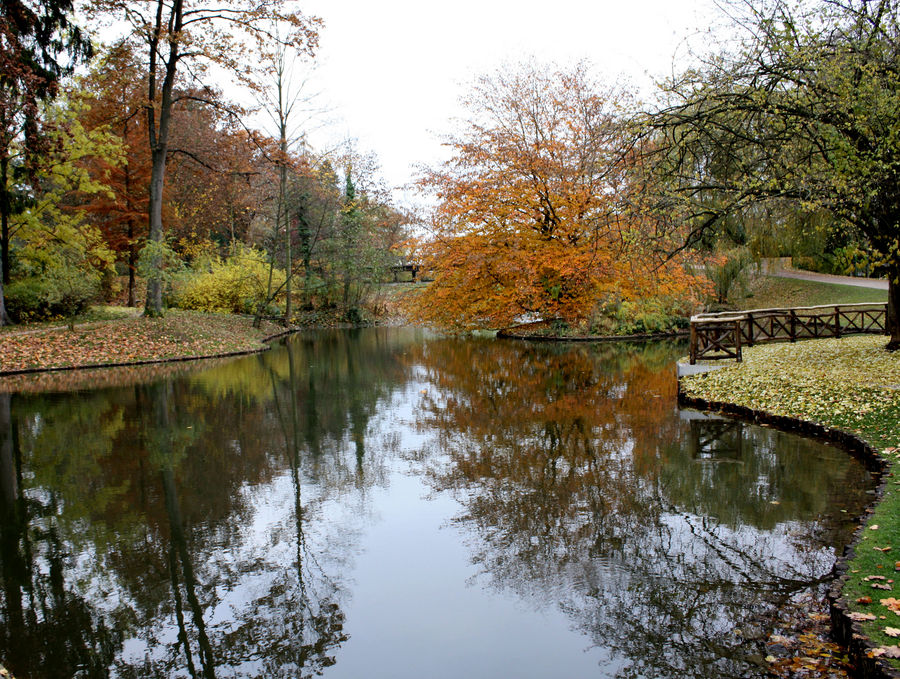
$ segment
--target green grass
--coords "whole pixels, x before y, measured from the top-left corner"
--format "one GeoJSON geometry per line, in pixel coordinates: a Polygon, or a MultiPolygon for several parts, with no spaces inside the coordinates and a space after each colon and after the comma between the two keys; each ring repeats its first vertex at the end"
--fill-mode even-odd
{"type": "Polygon", "coordinates": [[[876,302],[887,302],[887,291],[860,287],[769,276],[760,276],[750,282],[746,295],[735,295],[732,304],[739,309],[789,307],[876,302]]]}
{"type": "MultiPolygon", "coordinates": [[[[744,362],[705,374],[682,378],[682,388],[687,395],[711,401],[732,403],[756,410],[813,422],[855,433],[872,445],[890,464],[887,488],[884,497],[867,520],[867,528],[849,565],[849,576],[842,592],[853,612],[874,618],[859,621],[865,632],[877,645],[896,648],[900,639],[887,634],[884,629],[900,628],[900,615],[880,600],[900,597],[900,503],[900,475],[894,476],[900,459],[900,352],[889,353],[884,350],[886,337],[866,335],[841,338],[754,346],[744,350],[744,362]],[[860,601],[868,596],[873,602],[860,601]]],[[[892,665],[900,670],[900,660],[890,659],[892,665]]]]}

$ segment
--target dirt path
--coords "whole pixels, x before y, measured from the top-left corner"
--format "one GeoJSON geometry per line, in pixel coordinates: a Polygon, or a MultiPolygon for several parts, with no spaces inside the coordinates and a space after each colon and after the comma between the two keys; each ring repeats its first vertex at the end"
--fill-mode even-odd
{"type": "Polygon", "coordinates": [[[888,290],[888,281],[884,279],[875,279],[846,276],[831,275],[793,269],[776,258],[775,260],[763,260],[761,266],[763,273],[771,276],[804,280],[825,283],[847,285],[866,288],[888,290]]]}

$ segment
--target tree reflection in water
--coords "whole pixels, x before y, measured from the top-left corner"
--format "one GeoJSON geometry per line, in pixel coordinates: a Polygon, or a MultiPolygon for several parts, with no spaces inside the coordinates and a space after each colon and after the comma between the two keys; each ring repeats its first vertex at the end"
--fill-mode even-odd
{"type": "MultiPolygon", "coordinates": [[[[849,532],[838,510],[859,513],[869,481],[841,452],[815,446],[815,465],[807,441],[775,432],[677,411],[671,362],[679,348],[665,345],[555,347],[420,337],[410,331],[377,330],[296,335],[286,348],[181,374],[130,369],[124,378],[109,373],[107,390],[0,395],[0,659],[19,677],[301,677],[341,672],[341,657],[350,667],[351,573],[382,502],[397,475],[419,474],[437,493],[455,496],[461,504],[435,502],[460,529],[466,545],[452,545],[479,568],[477,577],[539,609],[562,609],[566,636],[570,620],[607,661],[596,670],[601,677],[660,677],[752,676],[758,618],[826,574],[849,532]]],[[[385,653],[403,666],[372,669],[388,677],[429,659],[401,639],[385,653]]],[[[405,479],[407,491],[397,513],[421,511],[418,480],[405,479]]],[[[446,565],[447,590],[458,594],[473,571],[446,565]]],[[[396,543],[421,549],[415,535],[396,543]]],[[[477,599],[488,616],[494,601],[477,599]]],[[[415,553],[392,556],[417,564],[415,553]]],[[[358,616],[381,622],[380,611],[358,616]]]]}
{"type": "Polygon", "coordinates": [[[383,451],[365,449],[364,437],[377,402],[405,381],[405,368],[390,355],[373,370],[369,354],[384,351],[382,334],[362,340],[346,333],[293,339],[294,351],[281,351],[218,366],[187,379],[139,380],[136,386],[70,395],[0,396],[0,481],[3,599],[1,658],[18,677],[182,677],[313,677],[334,663],[334,653],[346,639],[342,600],[359,530],[336,505],[350,500],[356,516],[366,511],[347,493],[384,480],[383,451]],[[328,525],[327,517],[340,514],[344,525],[328,525]]]}
{"type": "Polygon", "coordinates": [[[809,445],[799,437],[691,414],[674,417],[673,349],[664,345],[556,347],[444,341],[425,344],[410,361],[423,364],[440,394],[424,403],[421,424],[435,431],[434,448],[447,454],[431,456],[428,472],[436,489],[454,493],[466,509],[454,520],[467,531],[473,561],[495,587],[561,607],[598,646],[608,650],[609,674],[621,677],[743,677],[764,673],[759,641],[764,615],[774,615],[778,605],[826,576],[849,533],[838,509],[863,507],[869,480],[860,465],[848,465],[844,452],[832,450],[834,464],[808,464],[809,445]]]}

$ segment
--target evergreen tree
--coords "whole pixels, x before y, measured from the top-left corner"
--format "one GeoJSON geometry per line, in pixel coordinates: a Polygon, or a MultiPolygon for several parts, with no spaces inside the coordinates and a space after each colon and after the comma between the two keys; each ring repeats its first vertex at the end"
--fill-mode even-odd
{"type": "Polygon", "coordinates": [[[10,281],[10,242],[9,219],[14,210],[21,210],[21,202],[17,199],[15,187],[18,179],[27,179],[36,165],[35,160],[42,150],[44,139],[40,131],[39,104],[56,96],[60,78],[69,72],[78,61],[90,59],[92,53],[90,41],[70,20],[74,0],[4,0],[0,6],[0,271],[0,325],[8,323],[2,287],[10,281]]]}

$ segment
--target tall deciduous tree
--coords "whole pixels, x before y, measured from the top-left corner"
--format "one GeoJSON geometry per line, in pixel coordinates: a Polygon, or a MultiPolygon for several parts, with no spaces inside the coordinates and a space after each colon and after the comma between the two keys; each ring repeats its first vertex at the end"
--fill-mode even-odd
{"type": "MultiPolygon", "coordinates": [[[[201,91],[179,94],[175,88],[177,76],[185,74],[192,63],[191,73],[203,73],[211,65],[225,69],[247,86],[258,87],[257,56],[273,43],[282,43],[311,54],[317,43],[318,19],[304,16],[287,0],[234,0],[226,4],[209,0],[93,0],[93,12],[96,17],[111,17],[127,20],[135,36],[144,44],[147,54],[147,124],[152,162],[149,208],[149,252],[154,268],[162,267],[163,221],[163,193],[174,105],[182,98],[204,101],[201,91]],[[284,33],[276,33],[269,28],[276,25],[284,27],[284,33]]],[[[145,314],[153,316],[162,314],[162,276],[154,276],[149,280],[145,314]]]]}
{"type": "Polygon", "coordinates": [[[150,162],[144,150],[146,143],[146,119],[143,113],[146,84],[132,45],[125,42],[113,46],[105,53],[88,75],[80,79],[73,95],[83,100],[87,105],[83,110],[83,124],[90,130],[106,127],[121,139],[123,155],[121,162],[111,165],[102,157],[91,158],[93,175],[104,175],[111,192],[98,192],[88,198],[82,208],[102,231],[109,246],[128,267],[127,297],[129,306],[136,305],[135,280],[137,265],[138,242],[146,236],[146,210],[150,170],[150,162]]]}
{"type": "Polygon", "coordinates": [[[669,104],[650,118],[651,159],[668,192],[663,206],[676,222],[691,226],[689,241],[699,240],[708,232],[719,229],[726,215],[742,212],[761,202],[789,202],[799,211],[826,210],[858,231],[878,253],[889,275],[889,349],[900,348],[900,82],[900,4],[895,0],[857,0],[789,3],[785,0],[751,0],[731,6],[740,25],[748,31],[740,48],[711,59],[705,66],[688,72],[668,84],[669,104]]]}
{"type": "Polygon", "coordinates": [[[525,314],[577,322],[587,319],[603,297],[626,298],[677,289],[687,281],[679,264],[655,267],[648,234],[653,225],[638,214],[626,212],[628,191],[628,148],[621,115],[624,93],[596,86],[584,65],[566,71],[529,64],[479,79],[465,102],[471,116],[462,133],[448,142],[455,156],[441,167],[426,173],[421,181],[422,188],[435,192],[439,201],[432,216],[434,239],[424,247],[435,281],[418,298],[416,311],[435,323],[461,327],[506,325],[525,314]]]}
{"type": "Polygon", "coordinates": [[[4,0],[0,5],[0,326],[9,322],[4,305],[3,286],[9,283],[10,256],[9,219],[14,208],[13,170],[20,168],[27,171],[32,159],[40,150],[41,138],[39,131],[39,103],[53,98],[57,93],[59,78],[70,70],[77,61],[91,57],[91,43],[69,19],[73,9],[73,0],[4,0]]]}
{"type": "MultiPolygon", "coordinates": [[[[295,220],[291,218],[287,199],[289,166],[291,162],[291,149],[303,141],[302,124],[309,119],[309,107],[312,97],[306,90],[306,81],[298,77],[297,52],[289,45],[278,44],[267,56],[271,71],[271,83],[261,91],[261,102],[273,125],[277,142],[277,154],[274,159],[278,169],[278,187],[274,229],[277,238],[283,232],[286,271],[284,325],[290,326],[292,314],[292,286],[293,268],[292,245],[292,226],[295,220]]],[[[273,29],[277,35],[277,25],[273,29]]]]}

